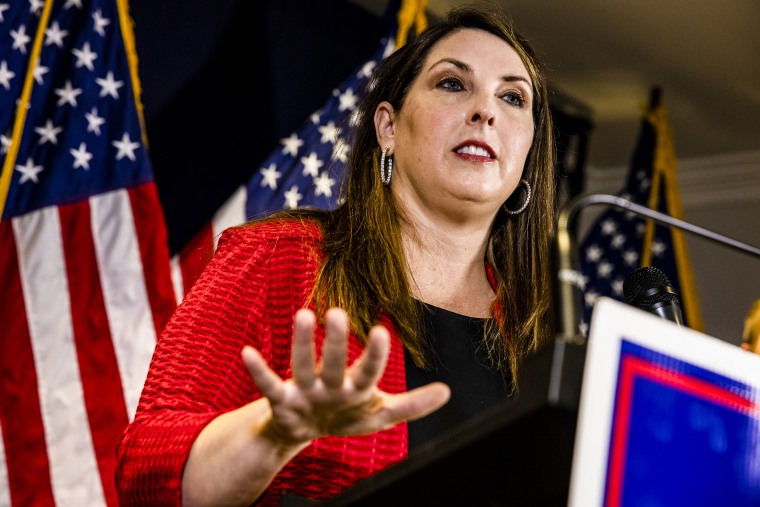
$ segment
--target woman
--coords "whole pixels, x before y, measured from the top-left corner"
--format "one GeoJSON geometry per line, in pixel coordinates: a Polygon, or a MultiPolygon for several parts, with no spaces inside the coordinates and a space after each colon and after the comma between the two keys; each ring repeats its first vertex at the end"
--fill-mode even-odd
{"type": "Polygon", "coordinates": [[[177,310],[157,346],[137,413],[119,448],[117,482],[122,505],[276,505],[284,493],[320,500],[330,497],[359,480],[405,457],[412,448],[512,393],[518,362],[550,337],[548,261],[554,214],[554,182],[552,128],[544,79],[534,54],[501,14],[461,8],[427,30],[380,63],[358,110],[342,205],[334,211],[303,210],[287,212],[224,232],[210,265],[177,310]]]}

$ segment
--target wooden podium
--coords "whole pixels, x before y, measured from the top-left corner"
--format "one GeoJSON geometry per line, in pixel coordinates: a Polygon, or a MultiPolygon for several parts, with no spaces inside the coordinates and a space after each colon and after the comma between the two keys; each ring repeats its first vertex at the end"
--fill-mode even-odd
{"type": "Polygon", "coordinates": [[[414,451],[407,459],[358,483],[353,487],[320,504],[326,507],[428,505],[457,505],[498,507],[504,505],[566,506],[567,502],[585,351],[583,346],[555,342],[526,361],[521,370],[519,394],[513,399],[478,416],[414,451]]]}

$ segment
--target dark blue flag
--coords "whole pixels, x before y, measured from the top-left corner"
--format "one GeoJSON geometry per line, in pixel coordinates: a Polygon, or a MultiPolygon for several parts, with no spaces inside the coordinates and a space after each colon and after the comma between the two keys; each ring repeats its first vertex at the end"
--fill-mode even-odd
{"type": "MultiPolygon", "coordinates": [[[[702,324],[686,244],[681,232],[619,209],[608,209],[596,220],[579,246],[578,256],[582,280],[583,309],[582,332],[586,333],[595,301],[603,295],[624,302],[623,288],[625,277],[641,266],[656,266],[666,275],[680,297],[685,323],[693,329],[702,330],[702,324]]],[[[636,203],[681,219],[683,214],[675,177],[676,168],[666,110],[663,105],[656,105],[642,117],[638,141],[632,157],[626,183],[618,195],[636,203]]]]}
{"type": "Polygon", "coordinates": [[[393,50],[393,38],[382,41],[374,57],[358,68],[336,89],[322,108],[315,112],[290,136],[281,140],[281,145],[261,166],[248,183],[246,210],[247,217],[255,217],[277,210],[308,206],[331,210],[337,203],[340,183],[348,152],[347,133],[348,121],[377,63],[393,50]]]}
{"type": "Polygon", "coordinates": [[[358,66],[348,78],[336,88],[323,106],[309,116],[295,132],[280,140],[280,144],[257,169],[246,185],[240,187],[214,215],[209,223],[174,257],[174,282],[181,299],[202,271],[216,248],[216,241],[225,229],[279,210],[306,207],[333,209],[338,203],[340,187],[349,149],[348,132],[351,116],[377,64],[405,42],[407,34],[411,31],[418,33],[426,27],[425,2],[420,0],[389,1],[387,13],[389,35],[383,38],[371,59],[358,66]]]}

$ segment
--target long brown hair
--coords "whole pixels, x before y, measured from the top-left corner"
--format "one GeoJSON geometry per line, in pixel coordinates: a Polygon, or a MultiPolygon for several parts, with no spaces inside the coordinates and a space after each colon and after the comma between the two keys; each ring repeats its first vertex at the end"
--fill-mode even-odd
{"type": "MultiPolygon", "coordinates": [[[[500,11],[460,6],[449,12],[446,18],[435,23],[383,60],[378,66],[352,118],[352,134],[340,205],[332,211],[299,210],[275,214],[318,220],[323,228],[325,259],[312,294],[319,314],[331,306],[340,306],[348,312],[355,335],[363,339],[382,311],[391,317],[402,341],[418,366],[425,367],[430,364],[430,355],[420,331],[420,316],[407,279],[399,224],[404,219],[389,187],[382,185],[378,162],[380,153],[373,121],[374,110],[381,101],[388,101],[399,111],[431,48],[442,39],[462,29],[481,29],[500,37],[516,50],[530,75],[533,85],[534,139],[521,177],[531,184],[533,195],[530,204],[522,214],[513,216],[500,211],[492,227],[485,259],[491,267],[496,284],[496,296],[491,310],[494,317],[486,331],[485,343],[494,365],[504,373],[510,372],[515,386],[519,359],[542,345],[552,335],[550,314],[549,245],[553,231],[555,204],[555,178],[553,128],[542,66],[524,38],[515,31],[509,19],[500,11]]],[[[511,209],[518,208],[525,194],[516,190],[505,205],[511,209]]]]}

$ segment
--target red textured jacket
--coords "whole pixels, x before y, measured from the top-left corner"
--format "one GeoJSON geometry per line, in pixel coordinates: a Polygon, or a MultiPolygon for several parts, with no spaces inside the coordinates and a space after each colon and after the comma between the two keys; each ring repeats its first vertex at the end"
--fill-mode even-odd
{"type": "MultiPolygon", "coordinates": [[[[290,377],[290,349],[294,313],[303,306],[313,286],[317,270],[323,258],[321,247],[322,233],[317,225],[293,220],[279,220],[251,226],[235,227],[224,232],[211,262],[173,315],[157,345],[134,421],[127,428],[118,449],[116,479],[121,506],[181,505],[181,473],[194,440],[207,423],[220,414],[239,407],[261,396],[239,357],[243,345],[250,344],[260,351],[272,369],[285,378],[290,377]]],[[[257,505],[277,505],[283,491],[321,501],[407,456],[407,425],[403,423],[388,430],[360,437],[327,437],[315,441],[295,458],[278,474],[257,505]]],[[[384,317],[380,322],[387,326],[392,335],[390,356],[379,388],[397,394],[406,390],[403,348],[390,321],[384,317]]],[[[352,334],[349,341],[349,362],[360,356],[363,346],[352,334]]],[[[324,328],[319,326],[315,337],[318,351],[324,338],[324,328]]]]}

